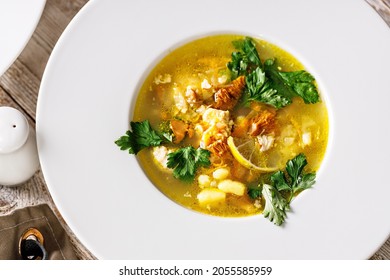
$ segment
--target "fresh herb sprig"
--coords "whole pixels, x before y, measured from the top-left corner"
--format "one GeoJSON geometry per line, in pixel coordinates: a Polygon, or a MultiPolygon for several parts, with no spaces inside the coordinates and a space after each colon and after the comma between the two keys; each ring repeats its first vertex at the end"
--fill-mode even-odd
{"type": "Polygon", "coordinates": [[[252,199],[256,199],[260,197],[263,197],[265,201],[265,206],[263,212],[264,217],[268,218],[272,222],[279,226],[283,224],[290,208],[290,203],[295,196],[302,191],[310,188],[314,185],[316,176],[315,172],[304,174],[303,169],[307,164],[307,160],[305,154],[300,154],[286,162],[286,172],[288,176],[287,177],[283,171],[278,171],[271,175],[270,179],[273,184],[263,184],[255,188],[249,189],[248,194],[252,199]]]}
{"type": "Polygon", "coordinates": [[[299,154],[294,158],[290,160],[286,163],[286,170],[288,175],[288,179],[282,171],[278,171],[271,175],[271,180],[273,184],[279,192],[283,191],[289,193],[288,200],[289,203],[295,195],[302,191],[310,188],[314,185],[316,176],[315,172],[303,174],[303,169],[307,164],[307,160],[305,154],[299,154]]]}
{"type": "Polygon", "coordinates": [[[279,70],[274,59],[267,59],[263,64],[257,51],[256,46],[252,38],[246,37],[245,39],[233,41],[233,45],[238,51],[232,53],[230,62],[228,62],[227,66],[231,73],[231,79],[235,79],[239,76],[246,76],[246,89],[243,95],[241,104],[245,105],[249,105],[251,101],[256,101],[268,104],[278,109],[286,106],[292,102],[292,98],[296,96],[300,97],[308,104],[312,104],[319,101],[319,95],[316,87],[314,83],[315,79],[312,75],[304,70],[285,72],[279,70]]]}
{"type": "Polygon", "coordinates": [[[232,43],[238,51],[232,53],[231,58],[232,60],[226,65],[231,72],[231,80],[235,79],[239,76],[246,75],[250,73],[254,68],[258,67],[262,67],[262,63],[255,46],[253,40],[249,37],[244,38],[246,39],[233,41],[232,43]]]}
{"type": "Polygon", "coordinates": [[[291,99],[295,96],[298,96],[302,98],[306,104],[313,104],[319,102],[319,95],[316,87],[314,83],[315,79],[311,74],[304,70],[295,71],[289,72],[283,72],[278,69],[275,59],[267,59],[264,64],[264,68],[266,75],[269,79],[271,87],[281,94],[287,98],[291,99]]]}
{"type": "MultiPolygon", "coordinates": [[[[131,154],[136,154],[141,150],[148,147],[159,146],[164,143],[172,142],[172,137],[170,137],[167,130],[163,130],[162,135],[151,127],[149,120],[146,120],[141,122],[130,122],[131,130],[127,131],[125,135],[120,137],[115,143],[122,150],[127,150],[131,154]]],[[[190,181],[194,180],[197,169],[202,166],[207,167],[211,164],[209,159],[210,155],[210,151],[200,148],[196,149],[191,146],[178,149],[172,152],[168,153],[167,167],[173,169],[173,174],[175,178],[185,181],[190,181]]],[[[161,128],[167,128],[167,124],[162,124],[161,128]]]]}
{"type": "Polygon", "coordinates": [[[184,181],[193,181],[198,167],[208,167],[211,163],[209,159],[210,155],[210,151],[200,148],[196,149],[191,146],[188,146],[177,150],[168,154],[167,167],[172,168],[174,177],[184,181]]]}
{"type": "Polygon", "coordinates": [[[262,195],[265,200],[265,206],[263,212],[264,217],[268,218],[272,222],[274,222],[274,224],[279,226],[283,224],[287,216],[287,211],[290,209],[289,204],[285,198],[281,194],[273,185],[263,184],[262,195]]]}
{"type": "Polygon", "coordinates": [[[256,199],[260,197],[261,197],[262,193],[262,184],[258,184],[260,185],[253,187],[249,187],[247,192],[248,196],[252,199],[256,199]]]}
{"type": "Polygon", "coordinates": [[[130,122],[131,130],[128,130],[125,135],[120,137],[119,139],[115,141],[115,144],[120,147],[121,150],[127,150],[131,154],[137,154],[141,150],[147,147],[157,146],[161,145],[164,140],[151,126],[149,121],[146,120],[141,122],[130,122]]]}
{"type": "Polygon", "coordinates": [[[264,71],[258,66],[253,72],[249,74],[245,77],[246,85],[246,89],[242,98],[241,104],[248,105],[253,101],[256,101],[268,104],[273,106],[278,109],[284,107],[292,102],[290,98],[287,98],[283,95],[279,94],[278,90],[273,87],[271,82],[266,76],[264,71]]]}

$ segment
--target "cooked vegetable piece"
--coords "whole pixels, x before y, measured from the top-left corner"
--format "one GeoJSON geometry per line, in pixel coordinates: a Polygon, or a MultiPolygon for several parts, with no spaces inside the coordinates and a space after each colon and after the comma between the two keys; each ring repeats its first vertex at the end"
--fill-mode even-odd
{"type": "Polygon", "coordinates": [[[188,124],[187,124],[183,121],[174,119],[170,121],[170,126],[172,131],[174,135],[173,142],[176,144],[180,143],[184,138],[185,137],[188,130],[188,124]]]}

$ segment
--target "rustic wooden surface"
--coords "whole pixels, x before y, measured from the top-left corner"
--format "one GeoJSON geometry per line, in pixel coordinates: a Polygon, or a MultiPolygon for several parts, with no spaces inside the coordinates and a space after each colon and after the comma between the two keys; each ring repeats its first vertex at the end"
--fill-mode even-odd
{"type": "MultiPolygon", "coordinates": [[[[22,53],[14,63],[0,78],[0,106],[10,106],[18,109],[25,113],[29,120],[31,127],[35,125],[36,104],[39,87],[43,72],[51,52],[55,44],[63,31],[74,16],[85,4],[89,0],[47,0],[47,2],[40,21],[31,39],[22,53]]],[[[41,171],[38,171],[33,178],[21,186],[15,187],[8,187],[0,186],[0,215],[5,215],[16,209],[43,203],[47,203],[53,210],[63,225],[69,236],[76,252],[80,259],[94,259],[94,256],[79,242],[77,238],[71,231],[62,218],[49,193],[42,175],[41,171]]],[[[370,5],[374,7],[390,27],[390,0],[366,0],[370,5]]],[[[373,255],[371,259],[390,259],[390,237],[385,244],[373,255]]]]}

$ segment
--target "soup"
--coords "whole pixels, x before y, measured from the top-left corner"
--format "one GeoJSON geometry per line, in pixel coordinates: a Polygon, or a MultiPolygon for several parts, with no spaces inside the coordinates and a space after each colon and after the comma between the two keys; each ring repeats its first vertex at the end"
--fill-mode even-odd
{"type": "Polygon", "coordinates": [[[277,46],[263,40],[228,34],[205,37],[188,43],[170,52],[158,63],[146,78],[139,92],[132,122],[132,130],[117,141],[118,146],[138,155],[140,164],[151,181],[163,194],[184,207],[207,214],[226,217],[239,217],[263,213],[276,224],[283,224],[290,202],[297,194],[313,185],[316,172],[320,166],[326,150],[328,135],[328,116],[325,104],[321,99],[314,79],[297,59],[277,46]],[[141,139],[144,131],[151,139],[141,139]],[[140,140],[131,140],[138,136],[140,140]]]}

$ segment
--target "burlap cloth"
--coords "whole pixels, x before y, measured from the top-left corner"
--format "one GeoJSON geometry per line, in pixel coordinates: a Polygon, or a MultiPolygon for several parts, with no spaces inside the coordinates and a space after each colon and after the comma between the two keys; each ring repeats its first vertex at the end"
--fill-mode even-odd
{"type": "Polygon", "coordinates": [[[35,228],[41,232],[44,238],[44,246],[48,254],[48,259],[54,260],[77,259],[76,255],[73,249],[69,239],[60,223],[48,205],[43,204],[35,206],[23,208],[15,211],[9,215],[0,217],[0,259],[7,260],[15,260],[22,259],[19,253],[19,242],[20,238],[25,231],[30,228],[35,228]]]}

